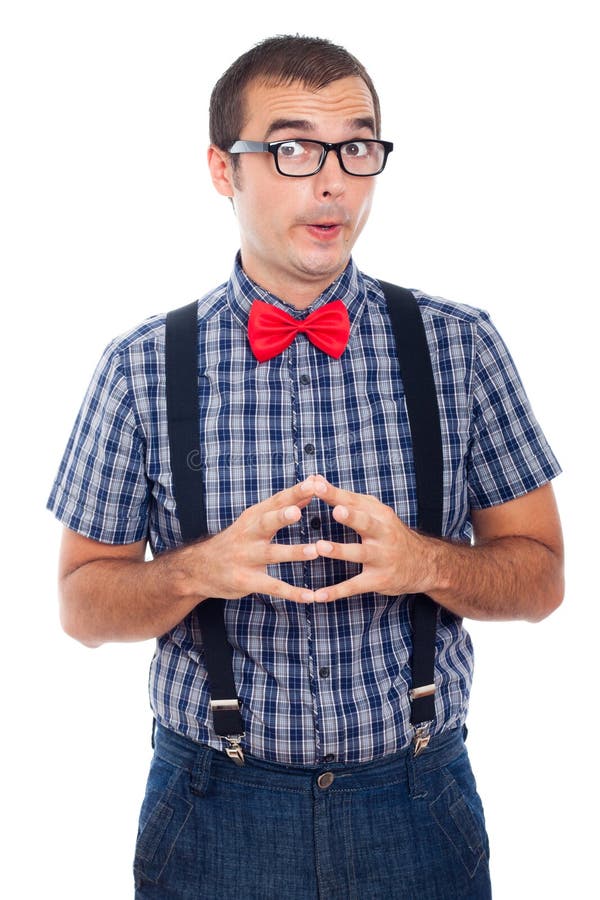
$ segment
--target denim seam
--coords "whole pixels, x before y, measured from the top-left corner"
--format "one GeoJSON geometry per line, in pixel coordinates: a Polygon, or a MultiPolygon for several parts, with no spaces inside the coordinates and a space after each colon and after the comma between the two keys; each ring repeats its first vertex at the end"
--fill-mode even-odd
{"type": "MultiPolygon", "coordinates": [[[[475,876],[482,859],[486,856],[485,847],[481,844],[481,850],[472,869],[464,862],[461,849],[452,838],[451,834],[443,826],[439,821],[433,812],[433,806],[453,787],[450,783],[429,803],[429,808],[433,818],[452,845],[472,881],[475,876]]],[[[450,815],[454,822],[473,857],[475,857],[476,851],[470,845],[458,822],[452,813],[452,804],[449,808],[450,815]]],[[[462,800],[468,811],[468,806],[460,793],[458,800],[462,800]]]]}

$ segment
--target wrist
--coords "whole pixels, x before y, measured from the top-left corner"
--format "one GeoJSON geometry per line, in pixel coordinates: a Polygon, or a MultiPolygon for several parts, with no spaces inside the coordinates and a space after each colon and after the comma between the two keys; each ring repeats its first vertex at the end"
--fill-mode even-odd
{"type": "Polygon", "coordinates": [[[450,570],[449,557],[453,548],[449,542],[433,537],[417,534],[421,548],[421,583],[419,592],[432,596],[442,595],[451,588],[449,574],[450,570]]]}
{"type": "Polygon", "coordinates": [[[165,572],[169,586],[169,591],[177,602],[189,603],[190,601],[201,602],[210,595],[200,593],[200,586],[206,579],[207,567],[203,545],[205,541],[200,541],[175,549],[164,554],[165,572]]]}

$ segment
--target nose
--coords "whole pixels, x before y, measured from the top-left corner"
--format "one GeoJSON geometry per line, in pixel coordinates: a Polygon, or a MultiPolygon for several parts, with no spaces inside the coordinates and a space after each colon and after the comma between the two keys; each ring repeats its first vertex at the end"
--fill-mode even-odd
{"type": "Polygon", "coordinates": [[[346,176],[341,167],[335,151],[330,149],[326,152],[326,156],[322,167],[318,173],[314,175],[315,193],[320,197],[335,197],[339,196],[344,192],[346,176]]]}

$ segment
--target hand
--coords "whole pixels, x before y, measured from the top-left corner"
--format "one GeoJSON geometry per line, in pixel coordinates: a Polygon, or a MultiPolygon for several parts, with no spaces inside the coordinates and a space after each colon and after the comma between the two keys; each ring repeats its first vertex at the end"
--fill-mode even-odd
{"type": "Polygon", "coordinates": [[[303,587],[296,587],[266,574],[266,565],[313,559],[318,556],[315,544],[280,544],[271,542],[278,530],[300,520],[302,510],[314,497],[315,479],[311,476],[304,481],[246,509],[232,525],[210,538],[188,546],[188,557],[193,569],[192,576],[195,583],[202,586],[202,596],[235,599],[254,593],[268,594],[297,602],[306,603],[314,601],[314,593],[303,587]]]}
{"type": "Polygon", "coordinates": [[[363,593],[375,592],[386,595],[427,592],[433,587],[432,573],[435,567],[436,542],[421,535],[404,525],[392,509],[373,496],[363,495],[339,489],[330,484],[321,476],[314,476],[314,495],[333,507],[332,515],[336,521],[353,529],[362,538],[360,543],[333,543],[323,540],[316,541],[316,550],[320,556],[362,564],[362,572],[346,581],[315,591],[314,598],[317,602],[331,601],[363,593]]]}

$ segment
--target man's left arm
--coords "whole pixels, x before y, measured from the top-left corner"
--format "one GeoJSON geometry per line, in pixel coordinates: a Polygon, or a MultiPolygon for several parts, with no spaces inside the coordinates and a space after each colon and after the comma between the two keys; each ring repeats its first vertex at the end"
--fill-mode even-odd
{"type": "Polygon", "coordinates": [[[552,487],[549,483],[511,501],[484,509],[473,509],[471,514],[475,543],[471,545],[425,536],[403,524],[393,511],[375,498],[341,490],[321,479],[316,495],[333,507],[332,514],[337,521],[355,530],[362,540],[357,543],[335,544],[321,540],[315,544],[320,555],[362,564],[362,573],[339,584],[318,590],[315,595],[315,601],[330,601],[370,591],[385,594],[424,593],[458,616],[484,620],[524,619],[533,622],[540,621],[559,606],[563,597],[563,545],[560,521],[552,487]]]}

